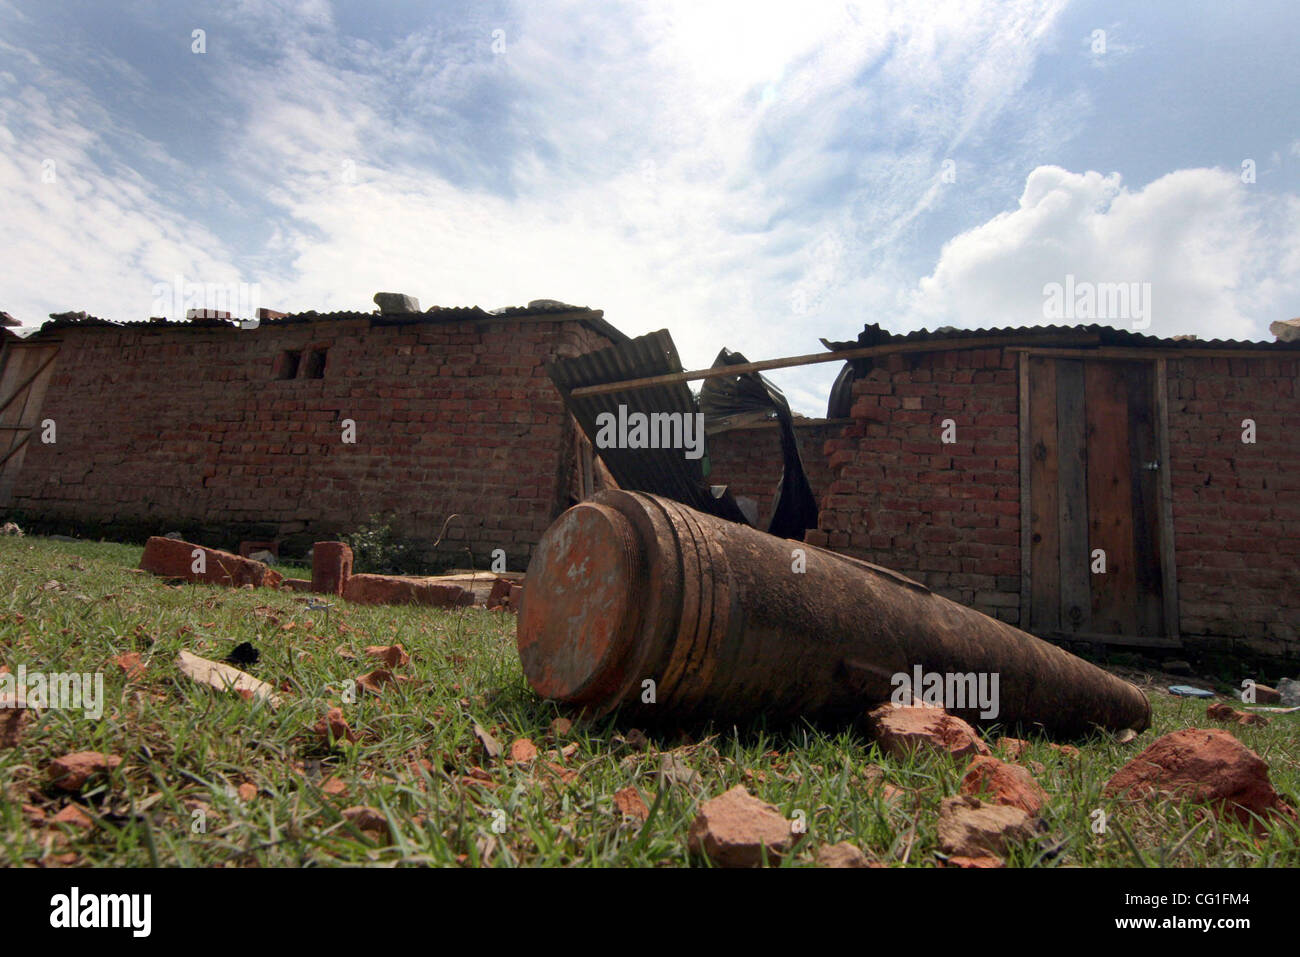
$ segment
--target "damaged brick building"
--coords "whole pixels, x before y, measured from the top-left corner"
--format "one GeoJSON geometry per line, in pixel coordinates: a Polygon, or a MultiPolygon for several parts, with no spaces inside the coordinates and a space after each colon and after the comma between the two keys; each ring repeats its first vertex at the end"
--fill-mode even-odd
{"type": "MultiPolygon", "coordinates": [[[[793,418],[793,429],[818,512],[805,541],[898,570],[949,597],[1047,638],[1143,648],[1223,651],[1300,658],[1300,341],[1236,342],[1165,339],[1097,326],[888,333],[872,325],[854,342],[826,344],[853,357],[835,385],[826,419],[793,418]]],[[[406,313],[307,313],[269,318],[253,330],[225,321],[111,323],[86,317],[54,319],[14,349],[31,352],[5,369],[3,397],[33,376],[20,425],[12,405],[0,417],[14,436],[46,419],[57,424],[57,443],[32,439],[0,469],[0,506],[48,529],[138,538],[173,529],[210,544],[231,546],[241,538],[275,539],[291,554],[382,514],[443,566],[484,563],[500,547],[520,571],[543,531],[564,508],[612,481],[547,372],[553,364],[634,344],[593,310],[541,301],[495,313],[465,307],[406,313]]],[[[783,460],[775,421],[713,422],[708,435],[707,481],[752,504],[762,527],[772,512],[783,460]]]]}
{"type": "Polygon", "coordinates": [[[1300,343],[1164,339],[1101,326],[927,331],[895,336],[870,326],[856,342],[833,345],[876,353],[842,375],[831,398],[832,414],[848,414],[853,422],[824,445],[835,480],[820,501],[820,526],[808,540],[901,571],[938,592],[1042,636],[1122,646],[1200,649],[1295,659],[1300,653],[1300,343]]]}
{"type": "MultiPolygon", "coordinates": [[[[392,314],[351,312],[276,314],[250,329],[222,318],[115,323],[80,315],[55,317],[20,345],[26,349],[58,349],[38,417],[56,424],[56,442],[28,435],[25,447],[5,464],[0,505],[45,529],[136,539],[174,529],[199,541],[230,547],[242,538],[277,540],[284,552],[302,554],[314,541],[353,531],[376,514],[392,519],[397,534],[427,549],[442,535],[438,556],[425,555],[434,564],[484,563],[498,547],[506,552],[511,570],[522,570],[533,542],[584,485],[580,470],[591,462],[545,372],[546,363],[626,339],[595,310],[543,301],[490,314],[475,307],[392,314]]],[[[21,386],[26,366],[6,378],[21,386]]]]}

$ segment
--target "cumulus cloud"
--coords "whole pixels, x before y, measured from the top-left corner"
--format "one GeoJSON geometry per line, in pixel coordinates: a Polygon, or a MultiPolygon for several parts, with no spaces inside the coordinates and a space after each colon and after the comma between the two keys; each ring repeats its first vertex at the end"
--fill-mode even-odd
{"type": "MultiPolygon", "coordinates": [[[[932,273],[921,281],[910,303],[909,321],[931,326],[949,324],[964,328],[1061,323],[1044,312],[1048,284],[1113,283],[1149,284],[1151,299],[1150,326],[1141,330],[1154,335],[1196,334],[1204,338],[1266,338],[1266,328],[1285,299],[1300,290],[1300,277],[1295,268],[1300,229],[1295,202],[1264,203],[1233,173],[1215,169],[1186,169],[1168,174],[1135,191],[1125,187],[1119,174],[1076,173],[1054,166],[1040,166],[1030,173],[1016,209],[998,215],[946,243],[932,273]]],[[[1133,329],[1128,316],[1096,316],[1099,323],[1133,329]]]]}

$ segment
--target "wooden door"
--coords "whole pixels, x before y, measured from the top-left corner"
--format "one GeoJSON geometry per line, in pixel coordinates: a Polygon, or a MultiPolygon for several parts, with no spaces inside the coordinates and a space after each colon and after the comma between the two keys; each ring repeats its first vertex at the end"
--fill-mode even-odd
{"type": "Polygon", "coordinates": [[[27,446],[40,421],[40,411],[59,346],[52,343],[8,342],[5,346],[0,363],[0,506],[8,505],[27,446]]]}
{"type": "Polygon", "coordinates": [[[1164,644],[1171,624],[1166,622],[1161,547],[1161,470],[1168,466],[1160,460],[1155,375],[1150,361],[1079,359],[1029,355],[1027,421],[1029,501],[1029,587],[1028,630],[1038,635],[1124,641],[1139,644],[1164,644]]]}

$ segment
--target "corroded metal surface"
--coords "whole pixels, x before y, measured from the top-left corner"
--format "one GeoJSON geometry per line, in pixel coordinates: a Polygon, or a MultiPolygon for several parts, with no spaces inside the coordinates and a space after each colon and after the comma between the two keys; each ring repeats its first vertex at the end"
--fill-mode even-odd
{"type": "MultiPolygon", "coordinates": [[[[1029,634],[930,592],[926,587],[892,571],[700,513],[672,500],[642,493],[609,490],[565,512],[544,535],[530,564],[518,628],[518,644],[525,675],[538,693],[594,715],[617,709],[640,720],[735,719],[749,716],[850,718],[891,697],[896,674],[928,673],[997,674],[999,694],[997,724],[1033,727],[1064,736],[1085,733],[1093,727],[1144,729],[1149,723],[1149,702],[1139,689],[1029,634]],[[642,701],[646,680],[654,682],[654,703],[642,701]]],[[[948,709],[975,724],[988,724],[973,707],[948,709]]]]}

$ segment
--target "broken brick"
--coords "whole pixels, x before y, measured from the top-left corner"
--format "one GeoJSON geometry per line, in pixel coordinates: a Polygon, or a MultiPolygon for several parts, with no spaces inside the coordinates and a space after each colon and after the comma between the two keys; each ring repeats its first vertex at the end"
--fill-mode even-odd
{"type": "Polygon", "coordinates": [[[753,867],[761,865],[765,854],[768,863],[772,863],[789,851],[792,844],[791,824],[774,807],[754,797],[740,784],[719,796],[702,803],[688,833],[688,847],[692,852],[705,854],[714,864],[723,867],[753,867]]]}
{"type": "Polygon", "coordinates": [[[957,757],[971,755],[990,755],[990,750],[968,723],[938,708],[903,706],[885,704],[871,711],[868,716],[881,752],[892,757],[900,757],[923,750],[945,752],[957,757]]]}
{"type": "Polygon", "coordinates": [[[180,540],[156,536],[148,539],[139,567],[156,575],[169,578],[180,578],[188,581],[237,587],[248,585],[259,587],[274,587],[281,582],[282,576],[265,564],[225,551],[207,548],[180,540]],[[195,551],[203,552],[203,572],[195,572],[193,568],[196,560],[195,551]]]}

